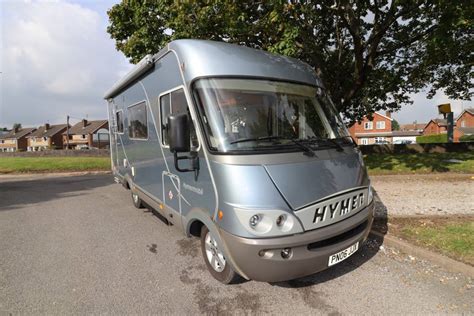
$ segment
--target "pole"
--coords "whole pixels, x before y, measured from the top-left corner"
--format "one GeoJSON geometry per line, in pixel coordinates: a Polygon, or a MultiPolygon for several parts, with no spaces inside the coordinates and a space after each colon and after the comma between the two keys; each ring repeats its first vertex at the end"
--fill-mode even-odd
{"type": "Polygon", "coordinates": [[[67,134],[66,141],[67,145],[66,150],[70,149],[69,148],[69,115],[67,115],[67,134]]]}
{"type": "Polygon", "coordinates": [[[447,129],[448,143],[453,143],[453,133],[454,125],[453,112],[449,112],[448,114],[447,112],[447,129]]]}

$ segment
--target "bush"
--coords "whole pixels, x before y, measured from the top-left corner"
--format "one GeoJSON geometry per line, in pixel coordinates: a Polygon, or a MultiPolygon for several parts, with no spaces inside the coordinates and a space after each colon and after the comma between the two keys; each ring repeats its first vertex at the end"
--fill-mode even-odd
{"type": "Polygon", "coordinates": [[[419,136],[415,139],[418,144],[431,143],[447,143],[448,141],[448,139],[447,134],[437,134],[433,135],[419,136]]]}
{"type": "Polygon", "coordinates": [[[461,142],[474,142],[474,135],[464,135],[459,138],[460,143],[461,142]]]}

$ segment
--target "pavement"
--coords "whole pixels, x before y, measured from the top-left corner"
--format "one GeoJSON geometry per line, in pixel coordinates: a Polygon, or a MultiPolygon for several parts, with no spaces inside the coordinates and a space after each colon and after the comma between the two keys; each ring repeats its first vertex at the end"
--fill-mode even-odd
{"type": "Polygon", "coordinates": [[[0,314],[152,314],[241,313],[302,314],[377,314],[474,313],[474,281],[465,275],[451,273],[430,263],[380,244],[381,240],[371,240],[349,259],[323,272],[297,280],[272,284],[245,280],[235,285],[225,286],[214,280],[206,270],[197,239],[188,239],[174,227],[167,226],[149,210],[138,210],[133,207],[129,191],[114,183],[111,175],[55,176],[40,176],[26,177],[1,177],[0,182],[0,314]]]}

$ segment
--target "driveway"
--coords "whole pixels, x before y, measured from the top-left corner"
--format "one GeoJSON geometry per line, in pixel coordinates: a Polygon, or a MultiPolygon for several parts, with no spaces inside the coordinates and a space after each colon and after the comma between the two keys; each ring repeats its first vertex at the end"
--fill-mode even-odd
{"type": "Polygon", "coordinates": [[[68,177],[49,177],[45,176],[0,178],[0,313],[27,314],[139,314],[162,313],[183,314],[235,312],[243,313],[308,314],[337,314],[474,313],[474,286],[472,280],[458,274],[451,274],[431,264],[386,248],[371,239],[362,249],[347,260],[321,273],[295,281],[273,284],[250,281],[230,286],[222,285],[210,277],[203,262],[197,240],[186,238],[174,228],[166,226],[158,217],[146,210],[137,210],[132,205],[129,192],[113,182],[110,174],[68,177]]]}

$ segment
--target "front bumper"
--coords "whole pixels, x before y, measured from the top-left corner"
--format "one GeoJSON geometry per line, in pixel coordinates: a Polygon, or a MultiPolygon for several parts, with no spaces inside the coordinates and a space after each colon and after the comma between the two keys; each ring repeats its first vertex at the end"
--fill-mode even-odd
{"type": "Polygon", "coordinates": [[[251,280],[270,282],[276,282],[290,280],[316,273],[327,268],[329,256],[338,252],[358,242],[362,242],[368,237],[373,220],[374,202],[353,216],[332,225],[295,235],[282,237],[262,239],[252,239],[236,236],[221,230],[221,236],[232,256],[233,265],[251,280]],[[283,248],[292,248],[291,258],[283,259],[280,253],[283,248]]]}

